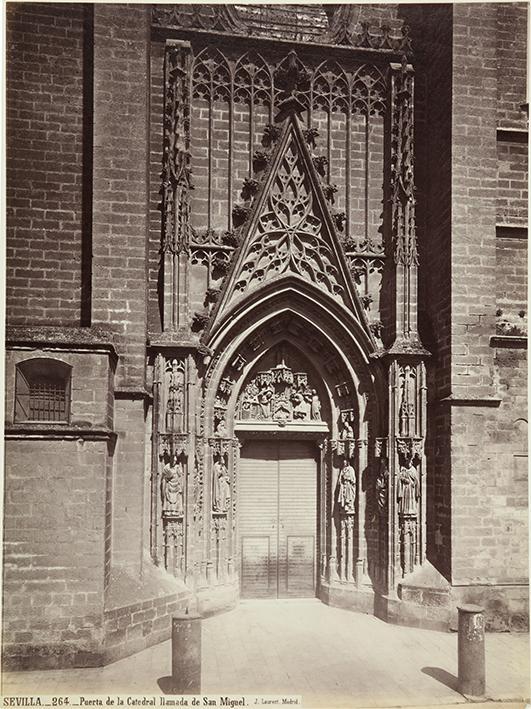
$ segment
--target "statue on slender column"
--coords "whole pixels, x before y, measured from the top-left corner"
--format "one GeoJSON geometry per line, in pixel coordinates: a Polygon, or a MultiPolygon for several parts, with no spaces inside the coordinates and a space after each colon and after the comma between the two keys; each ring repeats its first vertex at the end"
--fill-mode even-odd
{"type": "Polygon", "coordinates": [[[179,461],[175,453],[164,467],[163,471],[161,487],[163,506],[163,512],[178,515],[183,515],[183,487],[182,483],[183,471],[182,465],[179,461]]]}
{"type": "Polygon", "coordinates": [[[397,492],[401,547],[401,563],[403,576],[413,571],[418,561],[419,550],[418,545],[418,507],[420,492],[420,485],[419,474],[412,457],[408,457],[400,468],[398,476],[398,488],[397,492]]]}
{"type": "Polygon", "coordinates": [[[355,514],[356,492],[356,474],[354,468],[350,465],[349,461],[345,458],[342,469],[340,473],[339,479],[338,498],[337,496],[338,503],[343,513],[348,514],[355,514]]]}
{"type": "Polygon", "coordinates": [[[399,514],[406,516],[416,516],[418,512],[419,486],[419,478],[417,469],[413,463],[412,459],[408,459],[400,468],[398,479],[398,508],[399,514]]]}
{"type": "Polygon", "coordinates": [[[216,460],[213,467],[213,511],[215,512],[226,513],[228,510],[231,496],[230,489],[230,480],[226,466],[222,460],[216,460]]]}

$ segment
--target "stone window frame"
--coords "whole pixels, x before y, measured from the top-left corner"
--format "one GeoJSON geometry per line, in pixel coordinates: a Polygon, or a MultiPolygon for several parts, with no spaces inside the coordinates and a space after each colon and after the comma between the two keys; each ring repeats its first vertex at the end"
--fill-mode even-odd
{"type": "Polygon", "coordinates": [[[44,357],[36,357],[22,361],[16,364],[14,419],[15,423],[22,423],[37,422],[41,424],[70,423],[71,390],[72,366],[62,360],[44,357]]]}

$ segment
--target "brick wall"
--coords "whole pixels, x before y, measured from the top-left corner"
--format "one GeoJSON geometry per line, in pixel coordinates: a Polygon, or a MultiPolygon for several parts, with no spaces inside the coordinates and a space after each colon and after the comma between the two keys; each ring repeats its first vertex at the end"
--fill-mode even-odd
{"type": "Polygon", "coordinates": [[[497,83],[497,117],[498,125],[507,128],[527,128],[527,114],[521,107],[526,101],[526,78],[527,56],[526,48],[527,38],[527,3],[498,3],[496,7],[496,29],[497,83]]]}
{"type": "Polygon", "coordinates": [[[527,240],[519,238],[507,238],[497,237],[496,243],[497,282],[496,296],[496,333],[502,335],[527,335],[528,326],[527,297],[527,240]]]}
{"type": "Polygon", "coordinates": [[[505,224],[527,226],[528,181],[527,176],[528,149],[527,135],[498,133],[497,153],[498,163],[497,206],[497,220],[499,224],[505,224]]]}
{"type": "Polygon", "coordinates": [[[126,566],[139,572],[142,556],[144,478],[145,474],[144,455],[145,422],[144,403],[142,399],[119,398],[115,403],[115,424],[118,435],[115,454],[112,494],[113,498],[112,507],[112,564],[126,566]]]}
{"type": "Polygon", "coordinates": [[[99,664],[101,657],[103,606],[103,562],[106,445],[105,441],[18,440],[8,440],[6,444],[4,526],[3,640],[5,666],[12,668],[99,664]]]}
{"type": "Polygon", "coordinates": [[[151,44],[151,62],[150,71],[151,83],[150,106],[150,125],[149,222],[148,303],[148,328],[150,332],[160,332],[162,328],[162,273],[160,268],[162,227],[161,217],[162,213],[161,173],[162,169],[163,143],[164,74],[164,42],[153,40],[151,44]]]}
{"type": "MultiPolygon", "coordinates": [[[[496,331],[496,310],[503,296],[514,307],[523,302],[524,262],[519,263],[515,241],[496,238],[497,201],[513,199],[512,204],[521,218],[518,200],[522,180],[516,180],[512,197],[496,180],[497,159],[502,156],[498,174],[501,180],[508,178],[507,147],[496,142],[496,106],[506,116],[509,103],[513,112],[522,68],[519,63],[518,38],[513,36],[509,69],[507,45],[500,54],[500,7],[455,5],[454,34],[454,227],[452,248],[453,274],[453,395],[463,399],[492,398],[492,405],[454,406],[451,419],[452,435],[453,582],[456,586],[472,584],[517,584],[525,581],[527,561],[526,489],[514,459],[525,445],[518,418],[527,418],[525,400],[525,359],[523,350],[493,349],[489,341],[496,331]]],[[[500,606],[499,598],[492,601],[500,606]]]]}
{"type": "MultiPolygon", "coordinates": [[[[496,193],[496,102],[497,98],[496,31],[496,8],[481,6],[454,6],[453,62],[454,68],[453,124],[453,160],[452,309],[452,395],[465,400],[493,397],[493,361],[490,339],[494,329],[496,253],[495,249],[496,193]],[[470,28],[473,24],[475,29],[471,37],[470,28]]],[[[490,461],[484,459],[486,436],[485,424],[490,412],[480,405],[472,407],[454,407],[451,414],[452,443],[452,577],[454,582],[483,580],[487,577],[486,558],[489,552],[481,549],[481,540],[489,532],[491,507],[489,481],[490,461]]]]}
{"type": "Polygon", "coordinates": [[[490,5],[455,5],[454,10],[453,58],[452,179],[453,202],[452,265],[453,286],[452,293],[452,394],[458,397],[483,397],[492,395],[492,352],[488,343],[494,327],[496,262],[495,253],[495,233],[497,188],[496,123],[497,75],[496,52],[496,9],[490,5]],[[469,30],[473,24],[474,28],[473,36],[469,30]]]}
{"type": "Polygon", "coordinates": [[[439,402],[450,394],[451,365],[451,173],[452,19],[452,5],[425,6],[400,6],[398,15],[410,26],[414,45],[426,61],[414,61],[415,71],[415,177],[417,189],[417,222],[419,249],[419,331],[423,344],[432,354],[427,363],[428,403],[428,421],[426,447],[427,469],[427,557],[448,580],[451,574],[451,527],[450,444],[449,409],[439,402]]]}
{"type": "Polygon", "coordinates": [[[145,371],[146,307],[147,180],[148,140],[148,9],[142,5],[94,5],[94,149],[93,234],[93,322],[108,325],[117,333],[120,358],[117,385],[143,387],[145,371]]]}
{"type": "Polygon", "coordinates": [[[9,323],[20,324],[36,323],[78,325],[81,319],[81,252],[82,202],[83,34],[84,6],[80,4],[11,3],[7,10],[7,207],[7,281],[6,304],[9,323]]]}

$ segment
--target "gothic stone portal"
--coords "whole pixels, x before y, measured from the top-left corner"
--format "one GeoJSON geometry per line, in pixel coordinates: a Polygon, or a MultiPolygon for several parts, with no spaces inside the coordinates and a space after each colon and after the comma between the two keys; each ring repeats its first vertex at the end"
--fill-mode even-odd
{"type": "Polygon", "coordinates": [[[257,596],[317,593],[326,600],[365,590],[387,596],[396,592],[400,581],[424,563],[426,494],[424,450],[426,411],[425,351],[418,338],[416,307],[417,257],[413,163],[413,71],[407,60],[368,64],[306,66],[294,50],[265,64],[262,59],[225,57],[222,52],[171,40],[166,47],[162,267],[163,338],[154,346],[154,436],[151,547],[155,560],[199,593],[212,596],[213,586],[257,596]],[[229,154],[227,228],[223,233],[210,196],[201,201],[208,207],[204,222],[190,179],[196,127],[205,113],[215,134],[214,110],[226,103],[230,133],[238,119],[234,104],[249,103],[249,117],[268,106],[269,123],[251,124],[250,147],[259,141],[263,149],[249,152],[249,176],[243,181],[240,203],[234,203],[234,177],[229,154]],[[365,184],[379,184],[378,195],[366,202],[365,230],[357,229],[355,187],[346,180],[344,197],[331,182],[332,174],[351,173],[355,145],[367,152],[365,184]],[[344,116],[346,163],[331,170],[335,158],[327,132],[319,138],[320,112],[344,116]],[[241,67],[254,78],[254,61],[271,93],[240,92],[241,67]],[[296,454],[305,475],[285,467],[298,446],[314,446],[296,454]],[[284,491],[285,481],[295,481],[299,493],[284,491]],[[309,526],[295,523],[300,509],[309,526]],[[341,103],[334,103],[336,85],[341,87],[341,103]],[[380,307],[384,289],[389,303],[380,307]]]}

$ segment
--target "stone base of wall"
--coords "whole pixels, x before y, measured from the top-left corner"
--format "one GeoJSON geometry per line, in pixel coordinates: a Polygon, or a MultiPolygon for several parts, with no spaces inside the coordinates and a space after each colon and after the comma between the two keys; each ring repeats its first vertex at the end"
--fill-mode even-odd
{"type": "Polygon", "coordinates": [[[137,578],[125,569],[115,569],[111,576],[111,581],[107,590],[104,617],[104,631],[103,664],[108,664],[170,638],[172,615],[178,612],[182,612],[191,605],[192,593],[185,583],[176,579],[165,571],[152,565],[151,561],[145,561],[141,577],[137,578]]]}
{"type": "Polygon", "coordinates": [[[190,593],[186,590],[179,594],[173,594],[151,599],[105,612],[104,620],[105,636],[103,659],[103,664],[107,664],[140,651],[148,647],[168,639],[171,634],[172,615],[184,610],[190,599],[190,593]]]}
{"type": "Polygon", "coordinates": [[[368,588],[358,588],[352,585],[336,583],[330,583],[322,582],[319,589],[318,597],[325,603],[332,606],[356,611],[369,614],[374,613],[374,593],[372,589],[368,588]]]}
{"type": "Polygon", "coordinates": [[[457,605],[468,603],[477,604],[485,609],[485,616],[486,630],[492,632],[510,631],[517,632],[529,632],[529,585],[521,585],[510,585],[486,586],[474,585],[463,587],[452,587],[451,592],[451,606],[453,610],[451,616],[451,629],[457,629],[457,605]]]}
{"type": "Polygon", "coordinates": [[[444,631],[448,631],[450,626],[450,608],[444,607],[422,605],[402,600],[399,597],[375,595],[375,615],[385,621],[399,625],[444,631]]]}
{"type": "Polygon", "coordinates": [[[240,596],[238,578],[230,583],[215,585],[198,589],[196,593],[197,607],[198,611],[202,616],[206,616],[229,610],[236,607],[240,596]]]}
{"type": "MultiPolygon", "coordinates": [[[[172,615],[191,605],[192,593],[186,586],[149,562],[145,564],[142,575],[138,577],[125,570],[114,569],[105,596],[105,608],[102,613],[83,618],[57,619],[54,625],[47,624],[47,632],[61,633],[61,641],[37,645],[28,639],[24,642],[5,644],[3,650],[3,668],[9,671],[103,666],[170,638],[172,615]]],[[[39,620],[34,624],[39,627],[39,620]]]]}
{"type": "MultiPolygon", "coordinates": [[[[87,619],[86,627],[79,632],[73,629],[71,641],[64,640],[59,643],[49,643],[37,645],[24,642],[3,645],[2,654],[2,667],[4,671],[15,671],[49,669],[59,669],[77,667],[94,667],[104,665],[104,658],[101,638],[103,634],[101,624],[97,627],[91,619],[87,619]]],[[[82,618],[74,620],[82,622],[82,618]]]]}
{"type": "Polygon", "coordinates": [[[450,626],[450,585],[428,561],[425,564],[407,577],[403,579],[398,588],[398,594],[386,596],[367,586],[358,587],[346,584],[321,582],[318,597],[324,602],[330,605],[364,613],[373,614],[385,621],[402,625],[442,630],[448,630],[450,626]]]}

